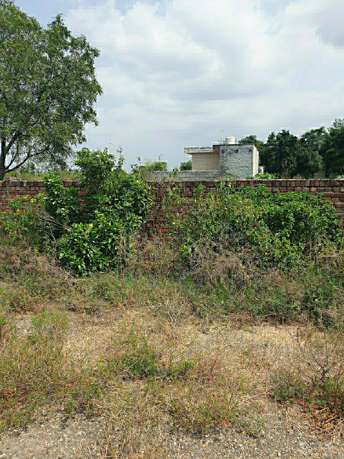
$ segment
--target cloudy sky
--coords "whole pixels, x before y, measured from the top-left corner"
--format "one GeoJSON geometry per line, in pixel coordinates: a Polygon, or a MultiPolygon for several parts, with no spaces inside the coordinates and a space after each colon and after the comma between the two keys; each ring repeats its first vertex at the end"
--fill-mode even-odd
{"type": "Polygon", "coordinates": [[[46,25],[56,14],[62,13],[67,24],[75,34],[84,34],[92,44],[100,49],[101,57],[97,63],[97,74],[105,92],[98,102],[99,127],[87,127],[88,145],[95,148],[109,147],[113,151],[122,145],[128,164],[134,163],[139,156],[145,160],[166,159],[171,167],[184,160],[183,147],[191,145],[210,145],[222,137],[232,135],[240,137],[251,134],[264,138],[273,130],[289,129],[298,134],[308,129],[331,124],[335,118],[344,118],[344,0],[43,0],[15,0],[16,4],[46,25]]]}

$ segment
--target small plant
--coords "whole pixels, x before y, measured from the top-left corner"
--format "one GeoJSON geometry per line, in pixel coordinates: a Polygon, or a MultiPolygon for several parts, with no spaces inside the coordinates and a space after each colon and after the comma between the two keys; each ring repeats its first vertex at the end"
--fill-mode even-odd
{"type": "Polygon", "coordinates": [[[152,379],[175,381],[187,378],[191,373],[195,366],[195,362],[191,360],[170,361],[168,364],[161,361],[161,357],[158,351],[153,346],[149,344],[146,338],[132,332],[126,339],[116,344],[117,349],[114,356],[101,366],[107,372],[123,375],[124,378],[137,379],[152,379]]]}
{"type": "Polygon", "coordinates": [[[131,378],[144,378],[157,376],[158,372],[158,363],[159,357],[156,351],[149,345],[145,339],[132,334],[121,344],[126,350],[113,362],[119,371],[131,378]]]}

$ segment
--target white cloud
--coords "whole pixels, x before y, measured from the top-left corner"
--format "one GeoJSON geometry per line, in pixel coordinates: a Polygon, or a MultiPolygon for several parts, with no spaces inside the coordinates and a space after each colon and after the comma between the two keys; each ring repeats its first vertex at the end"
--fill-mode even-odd
{"type": "Polygon", "coordinates": [[[103,86],[104,94],[98,104],[100,127],[88,129],[89,143],[94,146],[122,145],[130,164],[139,155],[151,160],[161,156],[176,165],[183,157],[183,147],[188,144],[208,144],[222,135],[235,134],[239,136],[254,133],[264,136],[273,129],[290,128],[297,132],[330,122],[343,111],[344,35],[340,22],[344,12],[344,2],[340,0],[296,0],[289,2],[273,14],[266,9],[266,0],[164,0],[164,9],[158,1],[154,4],[139,0],[124,12],[114,0],[97,1],[96,7],[83,4],[67,13],[67,22],[74,32],[85,34],[91,43],[101,49],[102,57],[98,64],[98,76],[103,86]]]}

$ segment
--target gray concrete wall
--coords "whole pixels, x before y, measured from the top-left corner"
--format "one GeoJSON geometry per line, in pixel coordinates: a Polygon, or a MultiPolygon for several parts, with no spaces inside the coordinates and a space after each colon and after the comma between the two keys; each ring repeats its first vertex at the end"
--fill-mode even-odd
{"type": "Polygon", "coordinates": [[[213,147],[219,152],[219,164],[221,172],[225,175],[230,175],[236,178],[243,179],[254,176],[258,173],[259,159],[259,154],[257,149],[251,145],[221,145],[213,147]]]}
{"type": "Polygon", "coordinates": [[[158,183],[165,182],[198,182],[206,181],[208,182],[225,180],[225,178],[221,172],[212,170],[213,171],[183,171],[174,173],[161,171],[151,172],[145,177],[148,182],[158,183]]]}
{"type": "Polygon", "coordinates": [[[213,152],[211,153],[197,153],[192,155],[192,170],[195,171],[204,171],[219,170],[219,156],[218,152],[213,152]]]}

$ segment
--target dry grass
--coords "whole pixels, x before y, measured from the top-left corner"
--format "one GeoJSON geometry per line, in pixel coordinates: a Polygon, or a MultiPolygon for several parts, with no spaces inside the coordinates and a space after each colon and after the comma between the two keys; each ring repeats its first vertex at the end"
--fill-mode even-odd
{"type": "MultiPolygon", "coordinates": [[[[42,410],[62,413],[64,417],[72,417],[79,413],[88,416],[101,416],[105,427],[95,444],[88,445],[84,457],[125,458],[171,458],[171,442],[179,435],[200,439],[228,431],[252,438],[263,435],[265,420],[272,410],[281,410],[280,405],[273,405],[272,400],[295,402],[296,412],[299,405],[313,407],[316,399],[317,409],[326,407],[337,419],[343,418],[343,364],[344,339],[340,331],[320,332],[312,326],[255,323],[246,315],[230,315],[219,296],[213,295],[194,283],[157,275],[142,274],[143,266],[136,265],[135,275],[98,274],[79,280],[73,279],[43,258],[28,251],[16,256],[14,249],[5,248],[7,258],[0,258],[1,283],[0,288],[1,311],[0,320],[0,429],[27,426],[37,418],[42,410]]],[[[299,284],[292,280],[286,284],[278,273],[267,273],[265,281],[271,286],[264,294],[264,304],[255,289],[250,292],[238,291],[237,301],[246,293],[245,301],[259,301],[264,307],[276,299],[276,289],[283,306],[284,297],[300,298],[299,284]]],[[[170,254],[159,255],[149,252],[147,272],[157,269],[167,273],[170,254]]],[[[230,259],[222,271],[220,265],[215,269],[214,285],[238,267],[235,259],[230,259]]],[[[239,269],[236,284],[246,282],[239,269]]]]}
{"type": "Polygon", "coordinates": [[[321,411],[325,414],[326,423],[331,422],[327,427],[333,428],[335,423],[344,419],[344,364],[343,360],[344,346],[344,333],[342,329],[324,332],[311,328],[305,328],[299,331],[292,351],[282,366],[278,365],[271,374],[272,386],[272,396],[281,403],[292,402],[297,403],[312,414],[321,411]]]}

